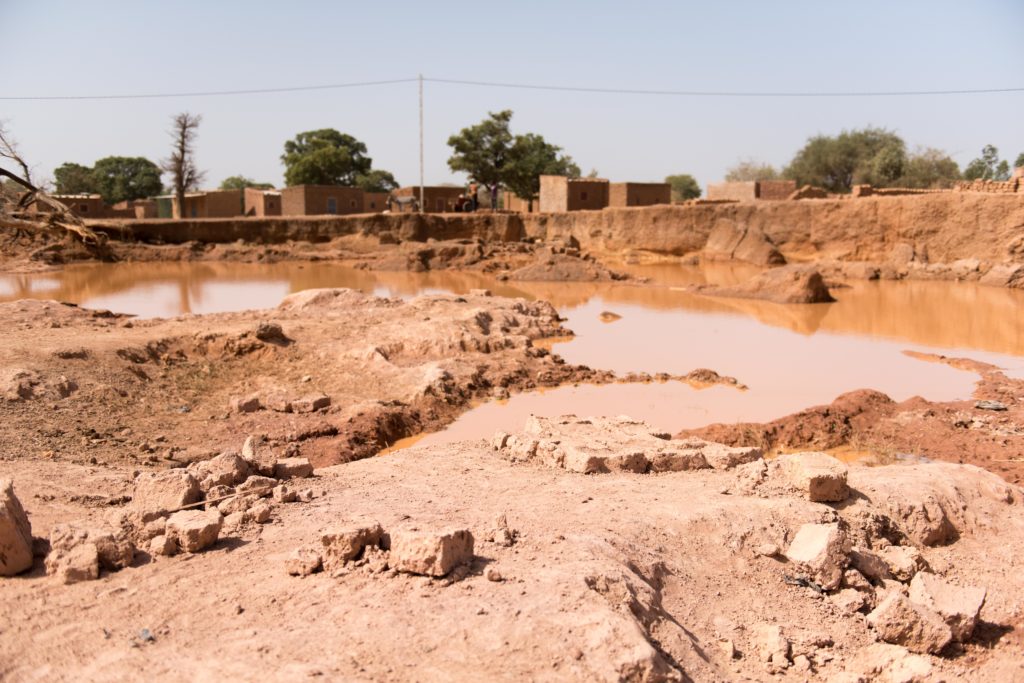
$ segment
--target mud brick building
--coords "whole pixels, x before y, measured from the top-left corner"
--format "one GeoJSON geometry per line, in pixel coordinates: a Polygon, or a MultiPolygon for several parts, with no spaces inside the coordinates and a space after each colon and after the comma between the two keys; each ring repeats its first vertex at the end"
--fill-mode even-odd
{"type": "Polygon", "coordinates": [[[387,207],[388,192],[364,192],[363,213],[375,213],[384,211],[387,207]]]}
{"type": "Polygon", "coordinates": [[[764,181],[727,182],[708,185],[706,197],[710,200],[726,200],[741,201],[764,200],[786,200],[797,189],[795,180],[766,180],[764,181]]]}
{"type": "Polygon", "coordinates": [[[535,199],[531,202],[509,191],[505,191],[502,195],[502,206],[505,210],[523,213],[530,213],[539,211],[539,199],[535,199]]]}
{"type": "Polygon", "coordinates": [[[540,188],[539,211],[543,213],[551,213],[584,210],[599,210],[608,206],[609,198],[609,181],[605,179],[587,178],[570,178],[562,176],[541,175],[540,180],[540,188]]]}
{"type": "MultiPolygon", "coordinates": [[[[181,213],[181,218],[229,218],[243,215],[243,190],[211,190],[186,193],[181,213]]],[[[172,194],[156,197],[157,215],[161,218],[173,218],[173,207],[175,199],[172,194]]]]}
{"type": "MultiPolygon", "coordinates": [[[[463,187],[436,186],[425,186],[423,190],[425,200],[422,204],[424,212],[440,213],[454,211],[455,204],[459,196],[465,192],[463,187]]],[[[411,197],[420,198],[420,187],[405,187],[394,190],[392,196],[398,198],[407,198],[411,197]]],[[[398,203],[394,202],[391,208],[392,212],[407,212],[414,211],[412,202],[398,203]]]]}
{"type": "Polygon", "coordinates": [[[621,182],[609,184],[608,192],[608,207],[622,207],[645,206],[671,203],[671,186],[666,183],[650,183],[621,182]]]}
{"type": "Polygon", "coordinates": [[[332,185],[299,185],[281,189],[281,215],[289,216],[347,214],[363,213],[364,193],[361,188],[332,185]]]}
{"type": "Polygon", "coordinates": [[[245,188],[244,193],[244,215],[249,216],[263,217],[268,216],[278,216],[282,215],[281,193],[275,190],[265,190],[254,188],[245,188]]]}
{"type": "MultiPolygon", "coordinates": [[[[77,215],[83,218],[107,218],[108,208],[99,194],[65,194],[52,196],[62,203],[77,215]]],[[[50,209],[36,203],[37,211],[41,213],[48,213],[50,209]]]]}

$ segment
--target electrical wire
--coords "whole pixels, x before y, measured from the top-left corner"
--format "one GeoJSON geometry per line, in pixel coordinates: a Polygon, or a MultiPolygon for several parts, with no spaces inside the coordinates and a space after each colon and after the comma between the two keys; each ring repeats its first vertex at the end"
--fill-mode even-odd
{"type": "Polygon", "coordinates": [[[706,91],[628,89],[622,88],[605,88],[557,85],[545,85],[432,78],[424,77],[425,81],[442,83],[489,87],[608,94],[659,95],[697,97],[877,97],[900,96],[927,96],[1024,92],[1024,87],[1014,88],[967,89],[953,90],[895,91],[810,92],[706,91]]]}
{"type": "Polygon", "coordinates": [[[879,97],[943,96],[1017,93],[1024,92],[1024,87],[938,90],[864,91],[713,91],[613,88],[497,82],[425,77],[421,78],[410,78],[335,84],[232,90],[164,93],[85,95],[0,96],[0,101],[106,100],[115,100],[230,96],[314,91],[410,83],[419,81],[466,86],[600,94],[668,96],[711,98],[834,98],[879,97]]]}
{"type": "Polygon", "coordinates": [[[418,78],[400,79],[333,84],[253,89],[167,93],[88,95],[11,96],[0,96],[0,100],[13,101],[67,100],[104,100],[127,99],[146,99],[192,97],[210,97],[294,92],[324,90],[416,82],[418,78]]]}

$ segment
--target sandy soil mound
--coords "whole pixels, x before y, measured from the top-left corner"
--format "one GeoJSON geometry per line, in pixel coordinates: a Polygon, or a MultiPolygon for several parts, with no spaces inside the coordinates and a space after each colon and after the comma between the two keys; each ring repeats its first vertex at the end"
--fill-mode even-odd
{"type": "Polygon", "coordinates": [[[180,491],[195,467],[155,489],[147,474],[133,480],[130,471],[57,462],[11,462],[8,469],[37,537],[50,537],[53,572],[44,576],[44,543],[31,573],[0,582],[9,627],[0,631],[0,675],[6,680],[59,680],[180,679],[291,680],[313,677],[340,680],[768,680],[1014,680],[1024,673],[1018,629],[1024,582],[1018,571],[1024,531],[1024,492],[975,467],[941,464],[848,467],[816,453],[766,462],[755,455],[677,471],[577,473],[553,460],[515,457],[510,441],[534,441],[613,462],[636,460],[686,462],[731,450],[704,442],[674,443],[629,419],[592,421],[570,417],[533,425],[489,444],[474,443],[418,448],[319,470],[314,477],[282,481],[244,471],[227,457],[205,474],[206,498],[274,483],[274,496],[250,499],[246,511],[221,516],[226,503],[207,504],[209,511],[157,517],[140,526],[141,513],[160,507],[152,492],[180,491]],[[137,546],[130,564],[120,569],[118,544],[159,531],[147,547],[137,546]],[[97,574],[62,582],[84,554],[97,574]],[[110,508],[74,496],[83,489],[106,500],[135,497],[110,508]],[[287,496],[286,486],[309,494],[287,496]]]}
{"type": "Polygon", "coordinates": [[[210,457],[235,442],[238,434],[265,434],[275,443],[320,465],[372,455],[403,437],[444,426],[475,401],[494,395],[577,381],[612,381],[613,375],[567,365],[532,340],[569,334],[550,304],[482,296],[421,296],[408,301],[376,298],[351,290],[308,290],[289,297],[275,310],[139,321],[51,302],[23,301],[0,305],[6,325],[0,333],[0,435],[10,456],[172,465],[210,457]]]}
{"type": "Polygon", "coordinates": [[[997,473],[1008,481],[1020,484],[1024,478],[1024,381],[1007,377],[995,366],[967,359],[954,359],[924,354],[912,354],[926,360],[945,363],[964,370],[979,373],[980,377],[973,400],[936,403],[915,397],[899,403],[876,391],[860,390],[841,395],[831,404],[813,407],[768,423],[717,424],[681,432],[678,437],[700,437],[733,445],[756,446],[767,450],[836,449],[882,462],[903,458],[928,458],[956,463],[970,462],[997,473]]]}

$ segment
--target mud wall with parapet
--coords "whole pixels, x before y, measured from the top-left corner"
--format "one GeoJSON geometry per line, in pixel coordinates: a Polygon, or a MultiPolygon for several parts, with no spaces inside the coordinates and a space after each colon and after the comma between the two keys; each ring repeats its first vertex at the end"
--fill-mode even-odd
{"type": "Polygon", "coordinates": [[[897,244],[913,244],[915,253],[926,253],[932,262],[951,262],[966,257],[993,262],[1024,260],[1024,195],[949,192],[923,195],[718,204],[672,205],[541,214],[368,214],[352,216],[214,219],[198,220],[89,221],[91,225],[116,237],[163,243],[246,241],[267,244],[291,241],[326,242],[343,235],[392,233],[405,240],[480,238],[488,240],[517,240],[525,236],[547,239],[575,237],[586,250],[609,253],[637,250],[680,256],[702,250],[712,229],[723,223],[763,232],[789,260],[833,259],[849,261],[888,261],[897,244]]]}
{"type": "Polygon", "coordinates": [[[664,206],[522,216],[527,235],[543,238],[576,237],[585,249],[600,252],[643,250],[679,256],[702,249],[711,231],[722,222],[763,231],[789,260],[830,258],[849,261],[888,261],[896,244],[910,243],[918,253],[927,253],[932,262],[951,262],[965,257],[997,262],[1024,259],[1024,196],[1017,194],[988,194],[964,192],[951,192],[926,195],[721,204],[664,206]]]}
{"type": "Polygon", "coordinates": [[[148,243],[180,244],[193,241],[207,243],[229,243],[239,240],[259,244],[279,244],[291,241],[322,243],[346,235],[391,233],[404,240],[424,241],[431,237],[439,240],[480,238],[491,241],[517,241],[524,235],[522,219],[516,214],[458,214],[454,215],[418,214],[378,214],[341,216],[289,216],[256,218],[208,219],[120,221],[104,220],[87,222],[93,229],[108,234],[112,239],[131,240],[148,243]]]}

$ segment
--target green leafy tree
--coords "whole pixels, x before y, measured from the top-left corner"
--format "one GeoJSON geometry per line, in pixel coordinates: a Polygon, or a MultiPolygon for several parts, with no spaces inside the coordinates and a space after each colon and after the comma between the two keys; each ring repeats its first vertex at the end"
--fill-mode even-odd
{"type": "Polygon", "coordinates": [[[835,137],[821,135],[812,137],[796,155],[784,171],[786,177],[796,180],[798,185],[808,184],[821,187],[834,192],[848,192],[854,184],[867,183],[880,186],[890,185],[903,174],[902,166],[906,161],[905,142],[893,132],[880,128],[866,128],[862,130],[843,131],[835,137]]]}
{"type": "Polygon", "coordinates": [[[688,174],[668,175],[664,181],[669,184],[671,188],[672,199],[676,201],[681,201],[699,198],[702,193],[701,187],[693,176],[688,174]]]}
{"type": "Polygon", "coordinates": [[[447,143],[454,151],[447,163],[452,171],[467,173],[472,180],[488,187],[491,193],[492,206],[496,205],[498,187],[505,181],[506,167],[509,163],[513,138],[509,126],[512,115],[512,110],[505,110],[496,113],[491,112],[488,117],[478,124],[463,129],[457,134],[450,136],[447,143]]]}
{"type": "Polygon", "coordinates": [[[561,175],[575,178],[580,176],[580,169],[569,156],[560,154],[561,148],[546,142],[541,135],[529,133],[515,136],[508,154],[508,161],[501,175],[503,185],[527,202],[530,210],[534,199],[540,194],[540,175],[561,175]]]}
{"type": "Polygon", "coordinates": [[[1014,163],[1014,168],[1019,168],[1024,167],[1024,152],[1021,152],[1017,157],[1014,163]]]}
{"type": "Polygon", "coordinates": [[[224,190],[243,190],[247,188],[252,188],[264,190],[274,189],[273,184],[256,182],[254,180],[241,175],[237,175],[228,177],[221,182],[219,189],[224,190]]]}
{"type": "Polygon", "coordinates": [[[357,175],[355,181],[355,186],[360,188],[367,192],[389,192],[400,187],[394,177],[390,172],[380,169],[374,169],[362,174],[357,175]]]}
{"type": "Polygon", "coordinates": [[[95,189],[102,197],[105,203],[112,204],[126,200],[142,199],[157,195],[162,191],[161,171],[158,165],[143,157],[114,157],[99,159],[92,168],[92,175],[95,189]]]}
{"type": "Polygon", "coordinates": [[[981,180],[1004,181],[1009,179],[1010,173],[1008,161],[999,159],[998,149],[990,143],[983,148],[981,157],[973,159],[965,168],[963,174],[964,178],[968,180],[981,180]]]}
{"type": "Polygon", "coordinates": [[[912,188],[935,189],[948,188],[961,177],[958,164],[942,150],[932,148],[920,149],[909,155],[905,164],[902,177],[895,183],[899,186],[912,188]]]}
{"type": "Polygon", "coordinates": [[[71,194],[96,193],[96,187],[93,176],[93,169],[77,163],[67,162],[53,170],[57,194],[71,194]]]}
{"type": "Polygon", "coordinates": [[[744,160],[739,162],[728,170],[725,176],[726,182],[739,182],[769,180],[774,180],[780,177],[779,171],[769,164],[762,163],[752,160],[744,160]]]}
{"type": "Polygon", "coordinates": [[[286,141],[281,159],[285,167],[285,181],[288,186],[309,184],[355,186],[358,176],[368,174],[372,165],[372,159],[368,157],[366,145],[354,137],[329,128],[299,133],[293,140],[286,141]]]}

